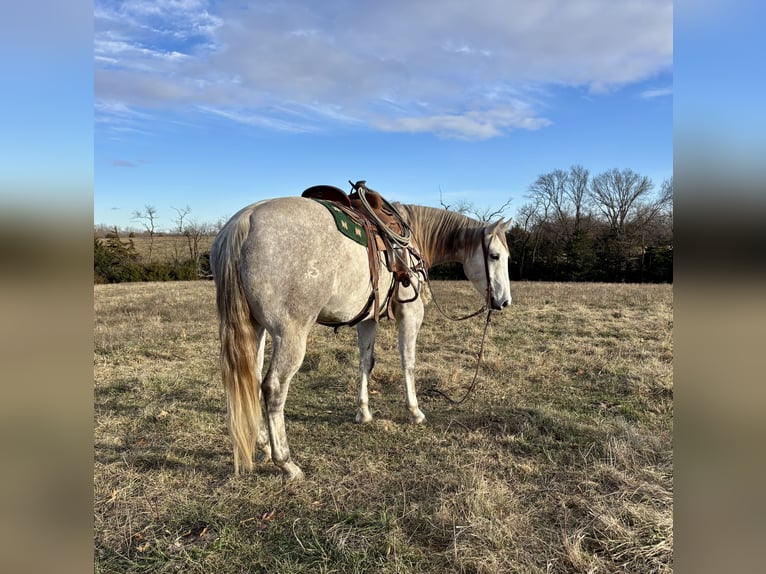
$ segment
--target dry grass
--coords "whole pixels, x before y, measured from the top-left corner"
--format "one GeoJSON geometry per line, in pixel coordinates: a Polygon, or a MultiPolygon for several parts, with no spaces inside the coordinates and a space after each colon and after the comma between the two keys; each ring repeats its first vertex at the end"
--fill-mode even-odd
{"type": "MultiPolygon", "coordinates": [[[[672,572],[672,291],[670,285],[514,284],[514,305],[494,317],[476,393],[459,408],[422,392],[433,385],[459,396],[470,380],[483,324],[481,318],[451,324],[430,305],[419,341],[418,386],[427,426],[409,426],[404,405],[394,326],[384,321],[379,328],[376,367],[371,385],[371,407],[377,420],[369,426],[354,425],[357,358],[355,331],[314,328],[304,364],[293,383],[287,405],[288,434],[294,456],[309,478],[304,483],[284,484],[271,464],[259,464],[254,475],[232,478],[232,458],[224,421],[224,400],[218,372],[214,294],[212,282],[95,285],[95,556],[97,572],[474,572],[672,572]]],[[[435,297],[453,312],[468,311],[478,300],[467,283],[435,283],[435,297]]]]}

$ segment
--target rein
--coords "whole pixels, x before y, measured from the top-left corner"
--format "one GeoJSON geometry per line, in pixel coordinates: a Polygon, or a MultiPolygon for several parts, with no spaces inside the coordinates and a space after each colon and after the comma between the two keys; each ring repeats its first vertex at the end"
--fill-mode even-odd
{"type": "Polygon", "coordinates": [[[456,322],[471,318],[487,310],[487,315],[474,374],[472,381],[468,389],[462,397],[458,400],[452,398],[434,386],[433,386],[423,392],[434,395],[439,395],[451,404],[458,405],[462,404],[474,390],[477,382],[479,370],[482,362],[486,337],[491,318],[492,311],[491,304],[491,287],[489,269],[488,252],[488,248],[483,236],[482,239],[482,247],[484,259],[486,283],[487,283],[485,303],[481,308],[474,312],[464,316],[456,318],[446,314],[438,304],[431,288],[430,280],[426,274],[426,278],[435,305],[442,315],[448,319],[456,322]]]}

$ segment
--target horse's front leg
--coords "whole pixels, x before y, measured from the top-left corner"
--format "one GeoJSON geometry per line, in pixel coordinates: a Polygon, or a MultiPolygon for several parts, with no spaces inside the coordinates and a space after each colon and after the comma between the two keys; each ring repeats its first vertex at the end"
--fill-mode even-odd
{"type": "Polygon", "coordinates": [[[423,320],[424,310],[422,300],[418,299],[411,303],[397,305],[394,309],[398,327],[398,336],[400,356],[404,378],[406,398],[406,405],[410,415],[411,423],[418,424],[425,422],[426,418],[419,408],[415,388],[415,358],[417,337],[423,320]]]}
{"type": "Polygon", "coordinates": [[[368,388],[369,378],[375,362],[374,348],[376,333],[377,323],[372,320],[361,321],[357,326],[359,352],[360,356],[359,363],[360,380],[357,401],[357,413],[355,419],[356,423],[367,423],[371,422],[373,418],[370,412],[368,404],[368,388]]]}

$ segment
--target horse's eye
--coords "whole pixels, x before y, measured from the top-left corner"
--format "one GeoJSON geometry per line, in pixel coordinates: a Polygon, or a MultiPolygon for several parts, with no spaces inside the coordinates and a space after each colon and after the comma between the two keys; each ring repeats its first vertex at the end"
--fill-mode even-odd
{"type": "Polygon", "coordinates": [[[494,260],[498,260],[500,259],[500,255],[495,253],[489,255],[490,259],[494,260]]]}

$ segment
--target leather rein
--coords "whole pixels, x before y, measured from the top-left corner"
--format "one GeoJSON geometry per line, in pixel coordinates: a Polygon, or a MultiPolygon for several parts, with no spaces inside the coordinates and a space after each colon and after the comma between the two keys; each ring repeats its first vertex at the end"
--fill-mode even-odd
{"type": "Polygon", "coordinates": [[[433,296],[433,289],[431,288],[430,277],[426,276],[426,280],[431,291],[433,300],[436,307],[444,317],[452,321],[462,321],[473,317],[487,310],[491,313],[491,287],[489,267],[488,245],[483,236],[481,241],[483,255],[485,275],[486,282],[485,301],[483,306],[475,311],[466,315],[459,317],[455,317],[451,316],[444,311],[433,296]]]}
{"type": "Polygon", "coordinates": [[[479,370],[483,359],[486,337],[492,314],[491,299],[492,294],[491,287],[489,267],[489,258],[487,241],[482,236],[482,248],[484,261],[485,275],[487,285],[484,305],[476,311],[461,317],[452,317],[444,312],[433,295],[433,290],[430,284],[430,279],[426,276],[435,306],[440,311],[443,316],[452,321],[460,321],[471,318],[481,313],[486,310],[487,314],[484,327],[478,356],[473,378],[471,383],[468,389],[460,399],[454,399],[440,390],[434,385],[424,391],[426,393],[439,395],[451,404],[458,405],[462,404],[474,390],[477,382],[479,370]]]}

